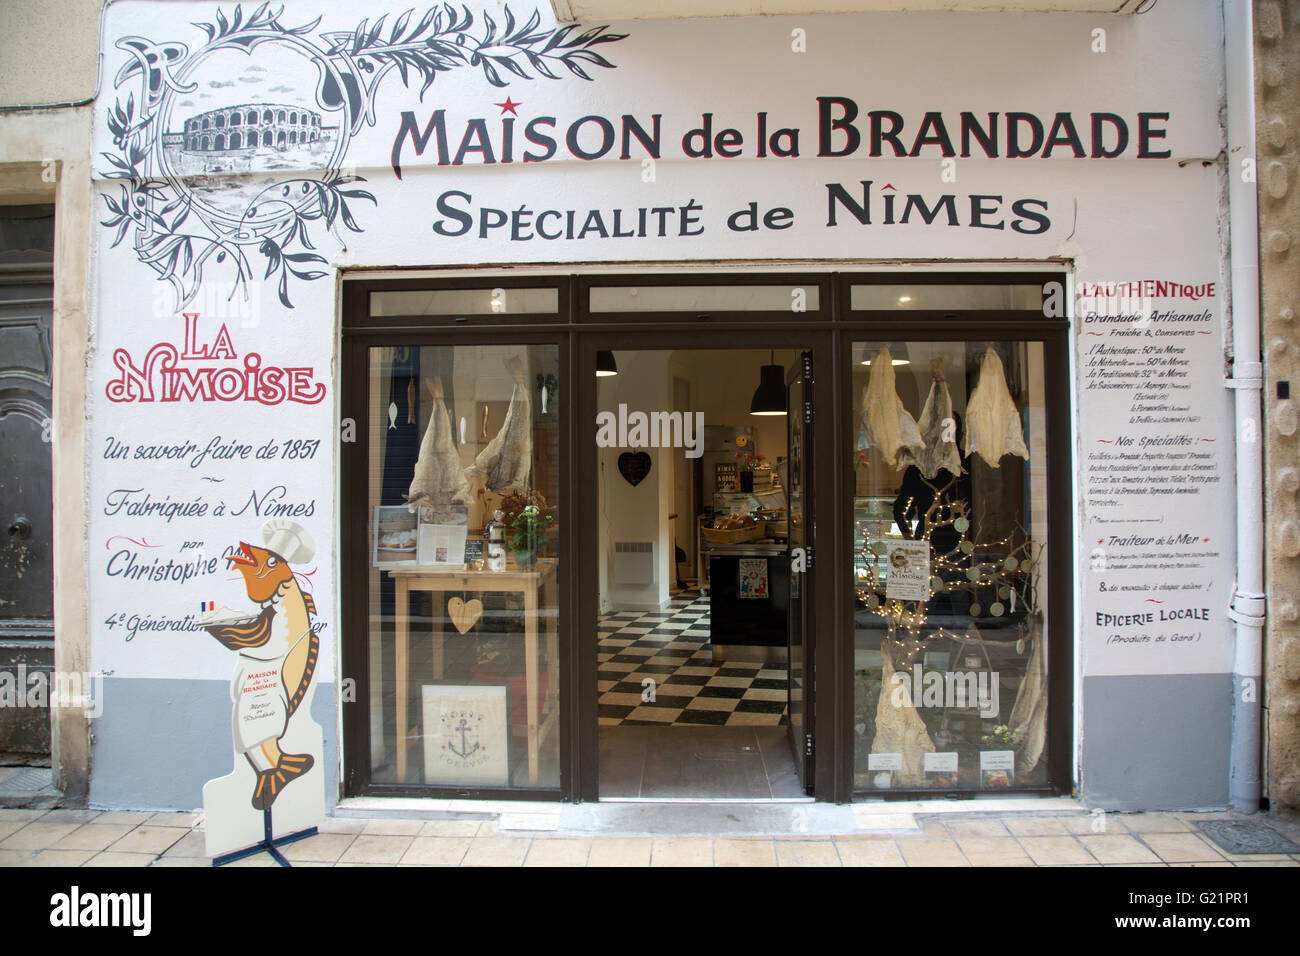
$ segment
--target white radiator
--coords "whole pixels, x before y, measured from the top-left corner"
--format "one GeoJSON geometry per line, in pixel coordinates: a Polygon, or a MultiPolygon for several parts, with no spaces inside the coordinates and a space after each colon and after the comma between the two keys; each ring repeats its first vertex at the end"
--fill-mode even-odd
{"type": "Polygon", "coordinates": [[[616,587],[633,587],[653,585],[655,581],[655,549],[654,542],[644,541],[615,542],[614,581],[616,587]]]}

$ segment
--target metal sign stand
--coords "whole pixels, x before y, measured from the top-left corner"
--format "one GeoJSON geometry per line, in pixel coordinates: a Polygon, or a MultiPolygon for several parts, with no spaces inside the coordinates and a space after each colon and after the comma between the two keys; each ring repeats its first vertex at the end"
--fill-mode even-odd
{"type": "Polygon", "coordinates": [[[247,848],[218,856],[213,858],[212,866],[217,867],[266,851],[281,867],[291,867],[290,863],[276,848],[317,834],[317,827],[313,826],[278,838],[273,837],[272,810],[268,808],[263,811],[264,817],[264,836],[263,840],[247,848]]]}

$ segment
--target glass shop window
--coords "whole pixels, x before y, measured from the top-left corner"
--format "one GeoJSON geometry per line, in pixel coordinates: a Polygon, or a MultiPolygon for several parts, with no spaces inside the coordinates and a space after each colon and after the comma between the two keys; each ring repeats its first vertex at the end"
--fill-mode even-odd
{"type": "Polygon", "coordinates": [[[559,291],[555,288],[498,288],[391,290],[371,292],[369,296],[371,317],[418,316],[448,316],[506,314],[546,314],[557,313],[559,309],[559,291]]]}
{"type": "Polygon", "coordinates": [[[481,790],[558,787],[559,722],[557,545],[560,537],[558,348],[553,345],[369,348],[369,627],[372,781],[380,783],[481,790]]]}
{"type": "Polygon", "coordinates": [[[669,312],[791,312],[792,302],[798,302],[799,311],[815,311],[820,308],[820,290],[816,284],[748,284],[696,285],[593,286],[590,291],[590,309],[592,313],[669,312]]]}
{"type": "Polygon", "coordinates": [[[861,793],[900,790],[988,791],[1046,786],[1048,779],[1046,597],[1046,429],[1043,343],[1018,341],[854,342],[853,353],[855,495],[853,521],[854,637],[854,790],[861,793]]]}

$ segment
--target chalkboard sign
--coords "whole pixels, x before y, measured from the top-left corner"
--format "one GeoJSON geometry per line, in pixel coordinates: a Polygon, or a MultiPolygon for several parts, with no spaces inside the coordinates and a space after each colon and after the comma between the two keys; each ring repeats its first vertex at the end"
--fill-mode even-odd
{"type": "Polygon", "coordinates": [[[482,538],[467,538],[464,549],[464,558],[466,566],[473,566],[477,561],[482,560],[484,541],[482,538]]]}
{"type": "Polygon", "coordinates": [[[719,492],[738,490],[738,473],[736,464],[732,462],[720,462],[715,464],[715,490],[719,492]]]}

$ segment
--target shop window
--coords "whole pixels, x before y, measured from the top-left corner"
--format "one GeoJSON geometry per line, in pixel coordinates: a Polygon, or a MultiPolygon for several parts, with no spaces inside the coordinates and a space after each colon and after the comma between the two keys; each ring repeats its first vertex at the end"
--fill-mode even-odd
{"type": "Polygon", "coordinates": [[[1047,426],[1043,342],[1003,341],[857,341],[852,348],[855,497],[852,519],[854,612],[854,790],[875,793],[892,790],[987,791],[1048,785],[1047,689],[1048,657],[1046,606],[1050,583],[1047,576],[1047,426]]]}
{"type": "Polygon", "coordinates": [[[1044,290],[1041,284],[931,284],[918,282],[887,284],[855,284],[850,287],[850,310],[855,311],[887,311],[900,313],[908,311],[1007,311],[1011,310],[1041,312],[1044,299],[1044,290]]]}
{"type": "Polygon", "coordinates": [[[453,316],[526,313],[535,314],[557,313],[559,309],[559,291],[555,288],[510,288],[453,289],[402,291],[386,291],[370,293],[370,316],[453,316]]]}
{"type": "Polygon", "coordinates": [[[717,285],[629,285],[593,286],[590,290],[590,312],[595,313],[648,312],[793,312],[815,311],[820,307],[819,286],[815,284],[774,283],[769,284],[717,285]]]}
{"type": "Polygon", "coordinates": [[[378,784],[481,790],[555,788],[559,786],[558,549],[564,523],[559,492],[559,441],[558,346],[497,344],[444,347],[374,347],[369,349],[368,450],[368,548],[371,780],[378,784]]]}

